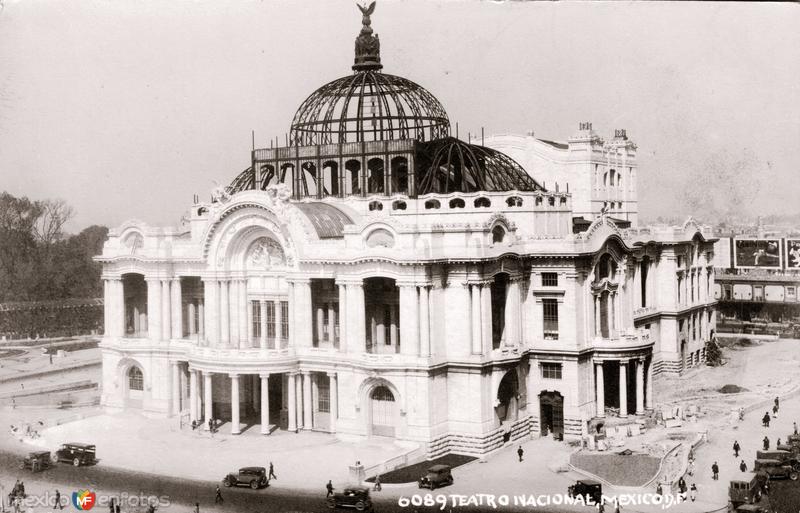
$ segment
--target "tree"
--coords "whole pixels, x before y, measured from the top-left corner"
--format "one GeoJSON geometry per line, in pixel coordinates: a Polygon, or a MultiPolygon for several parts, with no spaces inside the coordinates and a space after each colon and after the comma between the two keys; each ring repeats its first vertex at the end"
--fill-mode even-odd
{"type": "Polygon", "coordinates": [[[41,209],[41,213],[33,226],[33,232],[38,242],[48,245],[60,240],[63,235],[63,227],[74,215],[74,210],[62,199],[56,199],[54,200],[46,200],[39,202],[41,209]]]}
{"type": "Polygon", "coordinates": [[[36,248],[36,241],[33,234],[35,224],[42,213],[42,208],[40,204],[25,197],[17,198],[4,191],[0,196],[0,301],[25,300],[30,299],[27,286],[35,276],[36,248]]]}

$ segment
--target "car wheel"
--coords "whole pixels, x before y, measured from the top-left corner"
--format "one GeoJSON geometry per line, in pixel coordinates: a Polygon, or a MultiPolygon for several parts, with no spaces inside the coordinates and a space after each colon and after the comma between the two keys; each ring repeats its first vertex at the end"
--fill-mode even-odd
{"type": "Polygon", "coordinates": [[[452,485],[454,481],[453,477],[451,477],[453,476],[449,477],[448,481],[448,485],[452,485]]]}
{"type": "Polygon", "coordinates": [[[252,489],[258,489],[259,487],[258,481],[254,480],[253,479],[250,483],[251,490],[252,489]]]}
{"type": "Polygon", "coordinates": [[[73,461],[73,466],[77,467],[80,466],[80,459],[78,458],[74,458],[73,461]]]}
{"type": "Polygon", "coordinates": [[[232,484],[232,479],[228,478],[227,478],[223,480],[223,482],[224,486],[229,487],[231,487],[233,483],[232,484]]]}
{"type": "Polygon", "coordinates": [[[418,482],[418,488],[421,489],[423,488],[423,486],[422,482],[418,482]]]}
{"type": "Polygon", "coordinates": [[[328,498],[327,501],[327,507],[330,509],[334,509],[336,506],[335,499],[331,498],[328,498]]]}
{"type": "Polygon", "coordinates": [[[355,509],[358,511],[364,511],[366,508],[366,506],[364,502],[363,501],[359,501],[355,503],[355,509]]]}
{"type": "Polygon", "coordinates": [[[792,472],[789,473],[789,478],[794,481],[797,481],[799,477],[797,472],[792,471],[792,472]]]}
{"type": "Polygon", "coordinates": [[[26,466],[24,461],[19,463],[19,469],[24,470],[26,466]]]}

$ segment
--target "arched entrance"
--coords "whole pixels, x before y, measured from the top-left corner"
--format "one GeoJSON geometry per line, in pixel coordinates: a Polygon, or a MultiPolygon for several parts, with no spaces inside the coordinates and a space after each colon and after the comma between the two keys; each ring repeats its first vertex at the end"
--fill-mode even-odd
{"type": "Polygon", "coordinates": [[[551,432],[556,440],[563,440],[563,397],[558,391],[543,391],[539,394],[540,402],[540,424],[541,436],[547,436],[551,432]]]}
{"type": "Polygon", "coordinates": [[[517,374],[516,370],[510,370],[505,374],[500,383],[498,389],[495,410],[500,423],[512,422],[518,419],[518,398],[519,397],[518,388],[517,374]]]}
{"type": "Polygon", "coordinates": [[[395,437],[395,425],[397,421],[397,404],[394,396],[389,388],[385,386],[378,386],[371,391],[369,404],[370,412],[371,434],[377,436],[395,437]]]}
{"type": "Polygon", "coordinates": [[[131,365],[125,373],[125,386],[126,396],[125,401],[126,407],[140,409],[142,408],[142,403],[144,387],[144,381],[142,369],[136,365],[131,365]]]}

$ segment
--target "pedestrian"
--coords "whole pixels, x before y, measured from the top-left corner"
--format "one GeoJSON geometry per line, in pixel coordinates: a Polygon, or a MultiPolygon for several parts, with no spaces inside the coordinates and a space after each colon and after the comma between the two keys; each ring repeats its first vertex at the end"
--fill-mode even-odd
{"type": "Polygon", "coordinates": [[[115,502],[115,498],[112,497],[110,500],[109,505],[109,513],[115,513],[115,505],[114,507],[115,502]]]}
{"type": "Polygon", "coordinates": [[[715,461],[712,466],[712,476],[713,480],[718,480],[719,468],[717,462],[715,461]]]}
{"type": "Polygon", "coordinates": [[[200,507],[199,502],[196,502],[195,504],[195,508],[194,513],[200,513],[200,507]]]}
{"type": "Polygon", "coordinates": [[[691,476],[693,476],[695,471],[695,465],[694,460],[690,459],[688,464],[687,473],[691,476]]]}
{"type": "Polygon", "coordinates": [[[49,362],[51,366],[53,364],[53,360],[52,353],[49,353],[49,362]]]}
{"type": "Polygon", "coordinates": [[[740,464],[740,468],[741,472],[746,472],[747,470],[747,466],[745,460],[742,459],[740,464]]]}
{"type": "Polygon", "coordinates": [[[769,440],[767,436],[765,436],[763,440],[763,450],[765,451],[769,450],[770,441],[769,440]]]}
{"type": "Polygon", "coordinates": [[[738,412],[739,414],[739,419],[741,422],[744,418],[745,413],[744,408],[740,407],[738,412]]]}
{"type": "Polygon", "coordinates": [[[770,417],[769,412],[765,412],[765,414],[763,418],[762,416],[762,421],[763,427],[769,427],[770,419],[770,417]]]}
{"type": "Polygon", "coordinates": [[[115,513],[121,513],[121,505],[119,501],[118,500],[115,504],[115,513]]]}
{"type": "Polygon", "coordinates": [[[615,508],[614,513],[621,513],[621,507],[619,503],[619,499],[617,498],[615,498],[615,508]]]}
{"type": "Polygon", "coordinates": [[[326,485],[326,487],[327,493],[326,498],[332,496],[334,488],[330,479],[326,485]]]}
{"type": "Polygon", "coordinates": [[[603,501],[602,500],[597,503],[596,508],[598,512],[599,513],[605,513],[605,509],[603,501]]]}
{"type": "Polygon", "coordinates": [[[765,480],[763,485],[762,488],[762,494],[765,495],[769,495],[769,479],[765,480]]]}
{"type": "Polygon", "coordinates": [[[376,491],[380,491],[382,490],[382,486],[380,480],[380,475],[376,475],[373,490],[376,491]]]}
{"type": "Polygon", "coordinates": [[[682,475],[679,479],[678,484],[680,494],[684,494],[686,491],[687,487],[684,479],[682,475]]]}
{"type": "Polygon", "coordinates": [[[663,495],[663,491],[662,484],[659,482],[657,483],[656,494],[660,496],[663,495]]]}
{"type": "Polygon", "coordinates": [[[798,434],[798,430],[796,420],[793,424],[794,435],[796,435],[798,434]]]}
{"type": "Polygon", "coordinates": [[[774,400],[774,408],[779,408],[779,398],[777,395],[774,400]]]}
{"type": "Polygon", "coordinates": [[[57,488],[55,491],[55,502],[53,508],[54,509],[58,508],[63,510],[63,506],[61,502],[61,497],[60,492],[57,488]]]}
{"type": "Polygon", "coordinates": [[[520,445],[517,451],[519,462],[521,462],[523,461],[523,457],[524,451],[521,445],[520,445]]]}
{"type": "Polygon", "coordinates": [[[216,486],[215,497],[215,504],[222,503],[224,502],[223,499],[219,485],[216,486]]]}
{"type": "Polygon", "coordinates": [[[778,451],[781,444],[782,443],[780,438],[778,438],[776,442],[776,449],[778,449],[778,451]]]}
{"type": "Polygon", "coordinates": [[[697,492],[697,488],[695,484],[693,482],[690,487],[690,498],[693,503],[696,499],[697,492]]]}
{"type": "Polygon", "coordinates": [[[269,464],[269,470],[268,479],[277,479],[276,474],[275,476],[273,464],[271,461],[269,464]]]}
{"type": "Polygon", "coordinates": [[[733,445],[734,456],[738,458],[740,449],[740,445],[739,445],[738,441],[735,441],[733,445]]]}
{"type": "Polygon", "coordinates": [[[779,409],[777,404],[773,406],[773,418],[777,418],[777,414],[779,409]]]}

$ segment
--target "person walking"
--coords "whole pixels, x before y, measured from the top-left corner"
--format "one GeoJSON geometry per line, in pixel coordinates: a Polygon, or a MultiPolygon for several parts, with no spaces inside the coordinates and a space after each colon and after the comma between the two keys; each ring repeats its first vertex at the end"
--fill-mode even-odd
{"type": "Polygon", "coordinates": [[[717,462],[715,461],[712,466],[712,479],[714,480],[718,480],[719,470],[719,468],[717,462]]]}
{"type": "Polygon", "coordinates": [[[382,486],[380,480],[380,475],[376,475],[374,484],[373,491],[380,491],[382,490],[382,486]]]}
{"type": "Polygon", "coordinates": [[[692,483],[690,487],[690,499],[693,503],[696,499],[697,493],[697,489],[696,484],[692,483]]]}
{"type": "Polygon", "coordinates": [[[683,494],[685,493],[687,489],[686,483],[682,475],[679,479],[678,483],[679,491],[682,495],[683,494]]]}
{"type": "Polygon", "coordinates": [[[737,440],[736,439],[733,445],[734,456],[738,458],[740,449],[740,446],[737,440]]]}
{"type": "Polygon", "coordinates": [[[688,465],[687,471],[688,475],[693,476],[695,471],[695,465],[694,460],[690,459],[688,465]]]}
{"type": "Polygon", "coordinates": [[[797,435],[798,433],[798,429],[796,421],[794,422],[793,423],[793,427],[794,435],[797,435]]]}
{"type": "Polygon", "coordinates": [[[521,462],[523,461],[523,457],[524,451],[521,445],[520,445],[517,451],[519,462],[521,462]]]}
{"type": "Polygon", "coordinates": [[[219,485],[216,486],[215,497],[215,504],[222,503],[224,502],[219,485]]]}
{"type": "Polygon", "coordinates": [[[269,465],[269,469],[268,480],[271,479],[277,479],[277,478],[274,472],[274,467],[272,462],[270,461],[269,465]]]}
{"type": "Polygon", "coordinates": [[[778,438],[776,442],[776,449],[780,450],[779,449],[779,447],[782,443],[780,438],[778,438]]]}
{"type": "Polygon", "coordinates": [[[194,513],[200,513],[200,507],[199,502],[196,502],[195,505],[194,513]]]}
{"type": "Polygon", "coordinates": [[[54,504],[53,509],[57,508],[63,510],[63,505],[61,502],[61,497],[60,492],[57,488],[55,491],[55,500],[54,504]]]}
{"type": "Polygon", "coordinates": [[[770,419],[770,417],[769,412],[765,412],[765,414],[762,418],[763,427],[769,427],[770,419]]]}
{"type": "Polygon", "coordinates": [[[768,436],[765,436],[763,440],[763,450],[765,451],[769,450],[770,441],[769,440],[768,436]]]}
{"type": "Polygon", "coordinates": [[[773,407],[773,418],[777,418],[777,415],[779,408],[777,404],[776,403],[773,407]]]}
{"type": "Polygon", "coordinates": [[[327,490],[326,498],[332,496],[334,488],[330,479],[326,485],[326,492],[327,490]]]}
{"type": "Polygon", "coordinates": [[[741,472],[746,472],[747,470],[747,466],[745,460],[742,459],[739,467],[740,467],[741,472]]]}
{"type": "Polygon", "coordinates": [[[115,513],[115,505],[114,507],[115,502],[115,498],[113,497],[112,497],[109,502],[109,513],[115,513]]]}
{"type": "Polygon", "coordinates": [[[779,408],[779,398],[777,395],[774,400],[774,408],[777,409],[779,408]]]}

